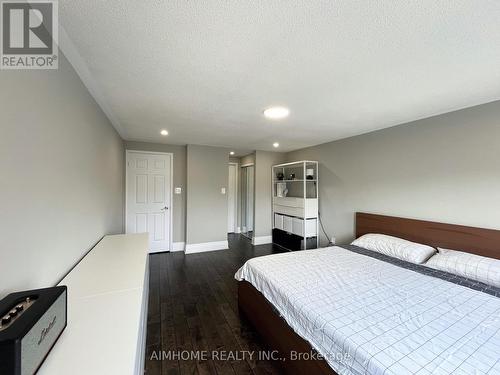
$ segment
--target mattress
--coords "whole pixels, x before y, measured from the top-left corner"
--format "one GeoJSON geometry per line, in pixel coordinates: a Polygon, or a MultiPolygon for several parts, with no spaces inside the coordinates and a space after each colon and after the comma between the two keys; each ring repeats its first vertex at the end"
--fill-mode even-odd
{"type": "Polygon", "coordinates": [[[280,254],[254,258],[245,263],[235,274],[237,280],[246,280],[261,292],[293,330],[311,344],[337,374],[500,374],[500,295],[497,289],[434,271],[422,266],[406,264],[402,261],[392,262],[385,258],[363,249],[331,247],[320,249],[280,254]]]}

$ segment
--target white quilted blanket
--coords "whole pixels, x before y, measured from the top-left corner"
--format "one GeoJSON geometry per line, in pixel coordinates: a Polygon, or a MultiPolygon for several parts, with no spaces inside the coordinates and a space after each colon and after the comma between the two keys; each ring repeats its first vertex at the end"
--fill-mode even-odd
{"type": "Polygon", "coordinates": [[[412,271],[338,247],[313,250],[273,255],[251,259],[235,274],[236,280],[247,280],[269,300],[294,331],[309,342],[328,362],[338,374],[500,374],[500,298],[446,281],[412,271]]]}

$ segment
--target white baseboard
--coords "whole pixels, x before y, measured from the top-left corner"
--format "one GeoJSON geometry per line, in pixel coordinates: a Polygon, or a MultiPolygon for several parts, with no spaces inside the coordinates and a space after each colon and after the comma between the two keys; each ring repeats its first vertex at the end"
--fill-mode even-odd
{"type": "Polygon", "coordinates": [[[262,236],[258,237],[253,237],[252,240],[252,244],[255,245],[259,245],[272,243],[272,236],[262,236]]]}
{"type": "Polygon", "coordinates": [[[237,234],[241,233],[241,228],[239,227],[236,228],[236,232],[237,234]]]}
{"type": "Polygon", "coordinates": [[[202,243],[192,244],[186,244],[185,249],[185,253],[188,254],[196,253],[201,252],[212,251],[219,250],[228,249],[228,242],[229,241],[226,240],[222,241],[218,241],[202,243]]]}
{"type": "Polygon", "coordinates": [[[148,252],[150,254],[160,253],[164,252],[168,252],[168,250],[163,250],[161,249],[157,250],[153,250],[149,249],[148,252]]]}
{"type": "Polygon", "coordinates": [[[173,246],[171,251],[173,252],[184,251],[185,249],[185,242],[175,242],[174,241],[173,246]]]}
{"type": "MultiPolygon", "coordinates": [[[[185,242],[175,242],[172,244],[172,248],[171,252],[182,251],[186,250],[185,249],[185,242]]],[[[168,250],[162,250],[164,249],[157,250],[153,250],[149,249],[149,253],[152,254],[157,253],[168,252],[168,250]]]]}

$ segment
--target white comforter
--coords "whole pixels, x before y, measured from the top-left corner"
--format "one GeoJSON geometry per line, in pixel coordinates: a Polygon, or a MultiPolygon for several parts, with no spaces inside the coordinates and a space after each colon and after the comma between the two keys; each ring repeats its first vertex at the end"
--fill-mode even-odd
{"type": "Polygon", "coordinates": [[[250,260],[235,274],[236,280],[247,280],[271,302],[294,331],[309,342],[328,362],[338,374],[500,374],[500,298],[409,270],[337,247],[259,257],[250,260]]]}

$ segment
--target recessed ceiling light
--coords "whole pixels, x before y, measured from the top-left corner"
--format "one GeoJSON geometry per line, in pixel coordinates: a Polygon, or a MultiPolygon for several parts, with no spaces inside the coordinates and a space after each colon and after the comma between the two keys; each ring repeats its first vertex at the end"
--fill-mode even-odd
{"type": "Polygon", "coordinates": [[[274,106],[276,107],[272,107],[268,108],[263,112],[265,117],[269,119],[277,120],[278,119],[282,119],[288,117],[290,112],[288,108],[279,106],[274,106]]]}
{"type": "Polygon", "coordinates": [[[160,134],[163,136],[167,136],[169,134],[167,130],[161,130],[160,134]]]}
{"type": "Polygon", "coordinates": [[[276,148],[280,147],[279,146],[279,144],[280,143],[277,142],[273,143],[273,147],[276,148]]]}
{"type": "Polygon", "coordinates": [[[236,152],[232,151],[231,150],[230,155],[235,155],[235,153],[236,152]]]}

